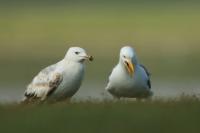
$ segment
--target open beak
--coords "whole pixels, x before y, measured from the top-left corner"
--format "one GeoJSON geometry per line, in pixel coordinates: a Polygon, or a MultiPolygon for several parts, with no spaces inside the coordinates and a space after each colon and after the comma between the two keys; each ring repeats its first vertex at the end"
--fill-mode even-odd
{"type": "Polygon", "coordinates": [[[132,76],[134,72],[134,66],[131,60],[130,59],[126,59],[125,62],[124,62],[127,69],[128,73],[132,76]]]}

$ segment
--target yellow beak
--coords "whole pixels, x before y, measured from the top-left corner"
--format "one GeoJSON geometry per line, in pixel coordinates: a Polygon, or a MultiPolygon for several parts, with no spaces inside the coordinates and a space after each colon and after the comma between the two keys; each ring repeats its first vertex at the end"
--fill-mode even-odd
{"type": "Polygon", "coordinates": [[[128,58],[125,62],[125,65],[127,69],[129,74],[132,76],[134,72],[134,66],[131,60],[129,59],[128,58]]]}

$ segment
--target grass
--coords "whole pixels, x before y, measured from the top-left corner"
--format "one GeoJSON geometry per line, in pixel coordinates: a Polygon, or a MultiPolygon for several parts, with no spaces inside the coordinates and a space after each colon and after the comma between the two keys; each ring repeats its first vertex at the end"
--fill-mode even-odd
{"type": "Polygon", "coordinates": [[[200,124],[200,118],[198,114],[200,110],[200,103],[198,100],[190,99],[184,99],[186,100],[172,101],[160,101],[160,100],[149,102],[127,102],[123,101],[119,102],[108,102],[96,103],[90,102],[68,103],[61,103],[49,105],[48,104],[40,105],[30,105],[26,106],[22,105],[0,105],[0,112],[1,116],[0,123],[1,127],[0,132],[18,132],[23,133],[28,132],[32,133],[37,132],[71,132],[75,133],[77,132],[94,133],[92,132],[101,133],[103,132],[108,133],[117,133],[124,132],[128,133],[137,132],[146,132],[153,133],[158,132],[169,133],[175,133],[179,132],[184,133],[196,133],[200,131],[199,122],[200,124]]]}

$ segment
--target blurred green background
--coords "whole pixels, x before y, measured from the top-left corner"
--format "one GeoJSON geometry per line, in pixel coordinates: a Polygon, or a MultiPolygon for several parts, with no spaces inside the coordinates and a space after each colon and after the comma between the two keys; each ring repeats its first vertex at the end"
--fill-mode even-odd
{"type": "Polygon", "coordinates": [[[0,74],[1,72],[0,81],[1,86],[24,86],[30,82],[33,76],[37,74],[39,70],[62,59],[69,46],[79,46],[84,48],[95,57],[95,62],[87,64],[87,71],[85,80],[87,85],[92,80],[101,84],[106,84],[108,76],[112,68],[118,61],[118,56],[120,48],[125,45],[129,45],[135,48],[141,63],[147,66],[152,74],[153,84],[162,81],[173,81],[177,80],[185,85],[185,81],[194,81],[198,80],[200,72],[198,70],[200,66],[199,58],[200,56],[200,7],[200,2],[196,1],[159,1],[155,0],[150,2],[145,0],[140,1],[136,0],[130,1],[92,1],[88,0],[84,1],[34,1],[30,0],[26,1],[1,1],[0,8],[0,43],[1,47],[0,52],[0,74]]]}
{"type": "MultiPolygon", "coordinates": [[[[190,94],[200,95],[200,89],[199,80],[200,70],[200,2],[196,0],[189,1],[183,0],[170,0],[166,1],[162,0],[129,0],[125,1],[115,0],[108,1],[104,0],[99,1],[85,0],[66,1],[62,0],[55,1],[51,0],[44,1],[36,0],[1,1],[0,2],[0,75],[0,103],[12,102],[20,99],[24,91],[26,86],[31,80],[41,69],[62,59],[70,46],[79,46],[85,48],[88,53],[95,56],[95,61],[87,64],[85,79],[82,86],[75,97],[80,98],[93,97],[97,98],[108,97],[102,92],[106,84],[111,70],[118,61],[118,55],[121,47],[127,45],[134,47],[138,55],[140,62],[146,66],[152,74],[152,89],[155,95],[161,98],[165,96],[174,96],[175,98],[185,92],[186,95],[190,94]]],[[[196,133],[200,130],[198,125],[200,121],[198,113],[200,109],[199,101],[183,101],[179,102],[138,102],[128,103],[124,102],[104,103],[95,104],[91,103],[64,104],[37,106],[28,106],[28,107],[12,105],[7,106],[3,105],[0,106],[0,131],[5,132],[61,132],[65,131],[72,132],[134,132],[178,132],[185,133],[192,132],[196,133]]]]}
{"type": "Polygon", "coordinates": [[[155,79],[197,79],[200,73],[198,70],[200,66],[199,58],[200,56],[200,2],[194,1],[156,1],[138,0],[120,2],[120,1],[79,1],[30,1],[22,1],[2,1],[0,5],[0,43],[1,47],[0,52],[0,74],[1,72],[0,81],[1,85],[5,85],[17,83],[27,84],[38,71],[43,68],[60,60],[70,46],[79,46],[84,48],[95,57],[95,62],[88,64],[86,79],[91,80],[106,80],[112,68],[117,62],[120,48],[125,45],[129,45],[135,48],[141,62],[147,66],[155,79]]]}

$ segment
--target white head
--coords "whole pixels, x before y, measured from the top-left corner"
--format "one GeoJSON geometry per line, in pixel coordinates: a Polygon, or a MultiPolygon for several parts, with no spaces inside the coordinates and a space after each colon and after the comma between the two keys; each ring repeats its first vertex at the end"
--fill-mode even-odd
{"type": "Polygon", "coordinates": [[[92,61],[93,59],[93,57],[88,55],[84,49],[79,47],[70,47],[65,56],[65,59],[72,61],[77,62],[83,63],[84,61],[88,59],[88,60],[92,61]]]}
{"type": "Polygon", "coordinates": [[[126,69],[130,75],[133,75],[135,69],[135,65],[138,63],[137,60],[136,54],[133,48],[129,46],[124,46],[126,47],[122,47],[120,51],[120,63],[124,66],[125,66],[126,69]]]}

